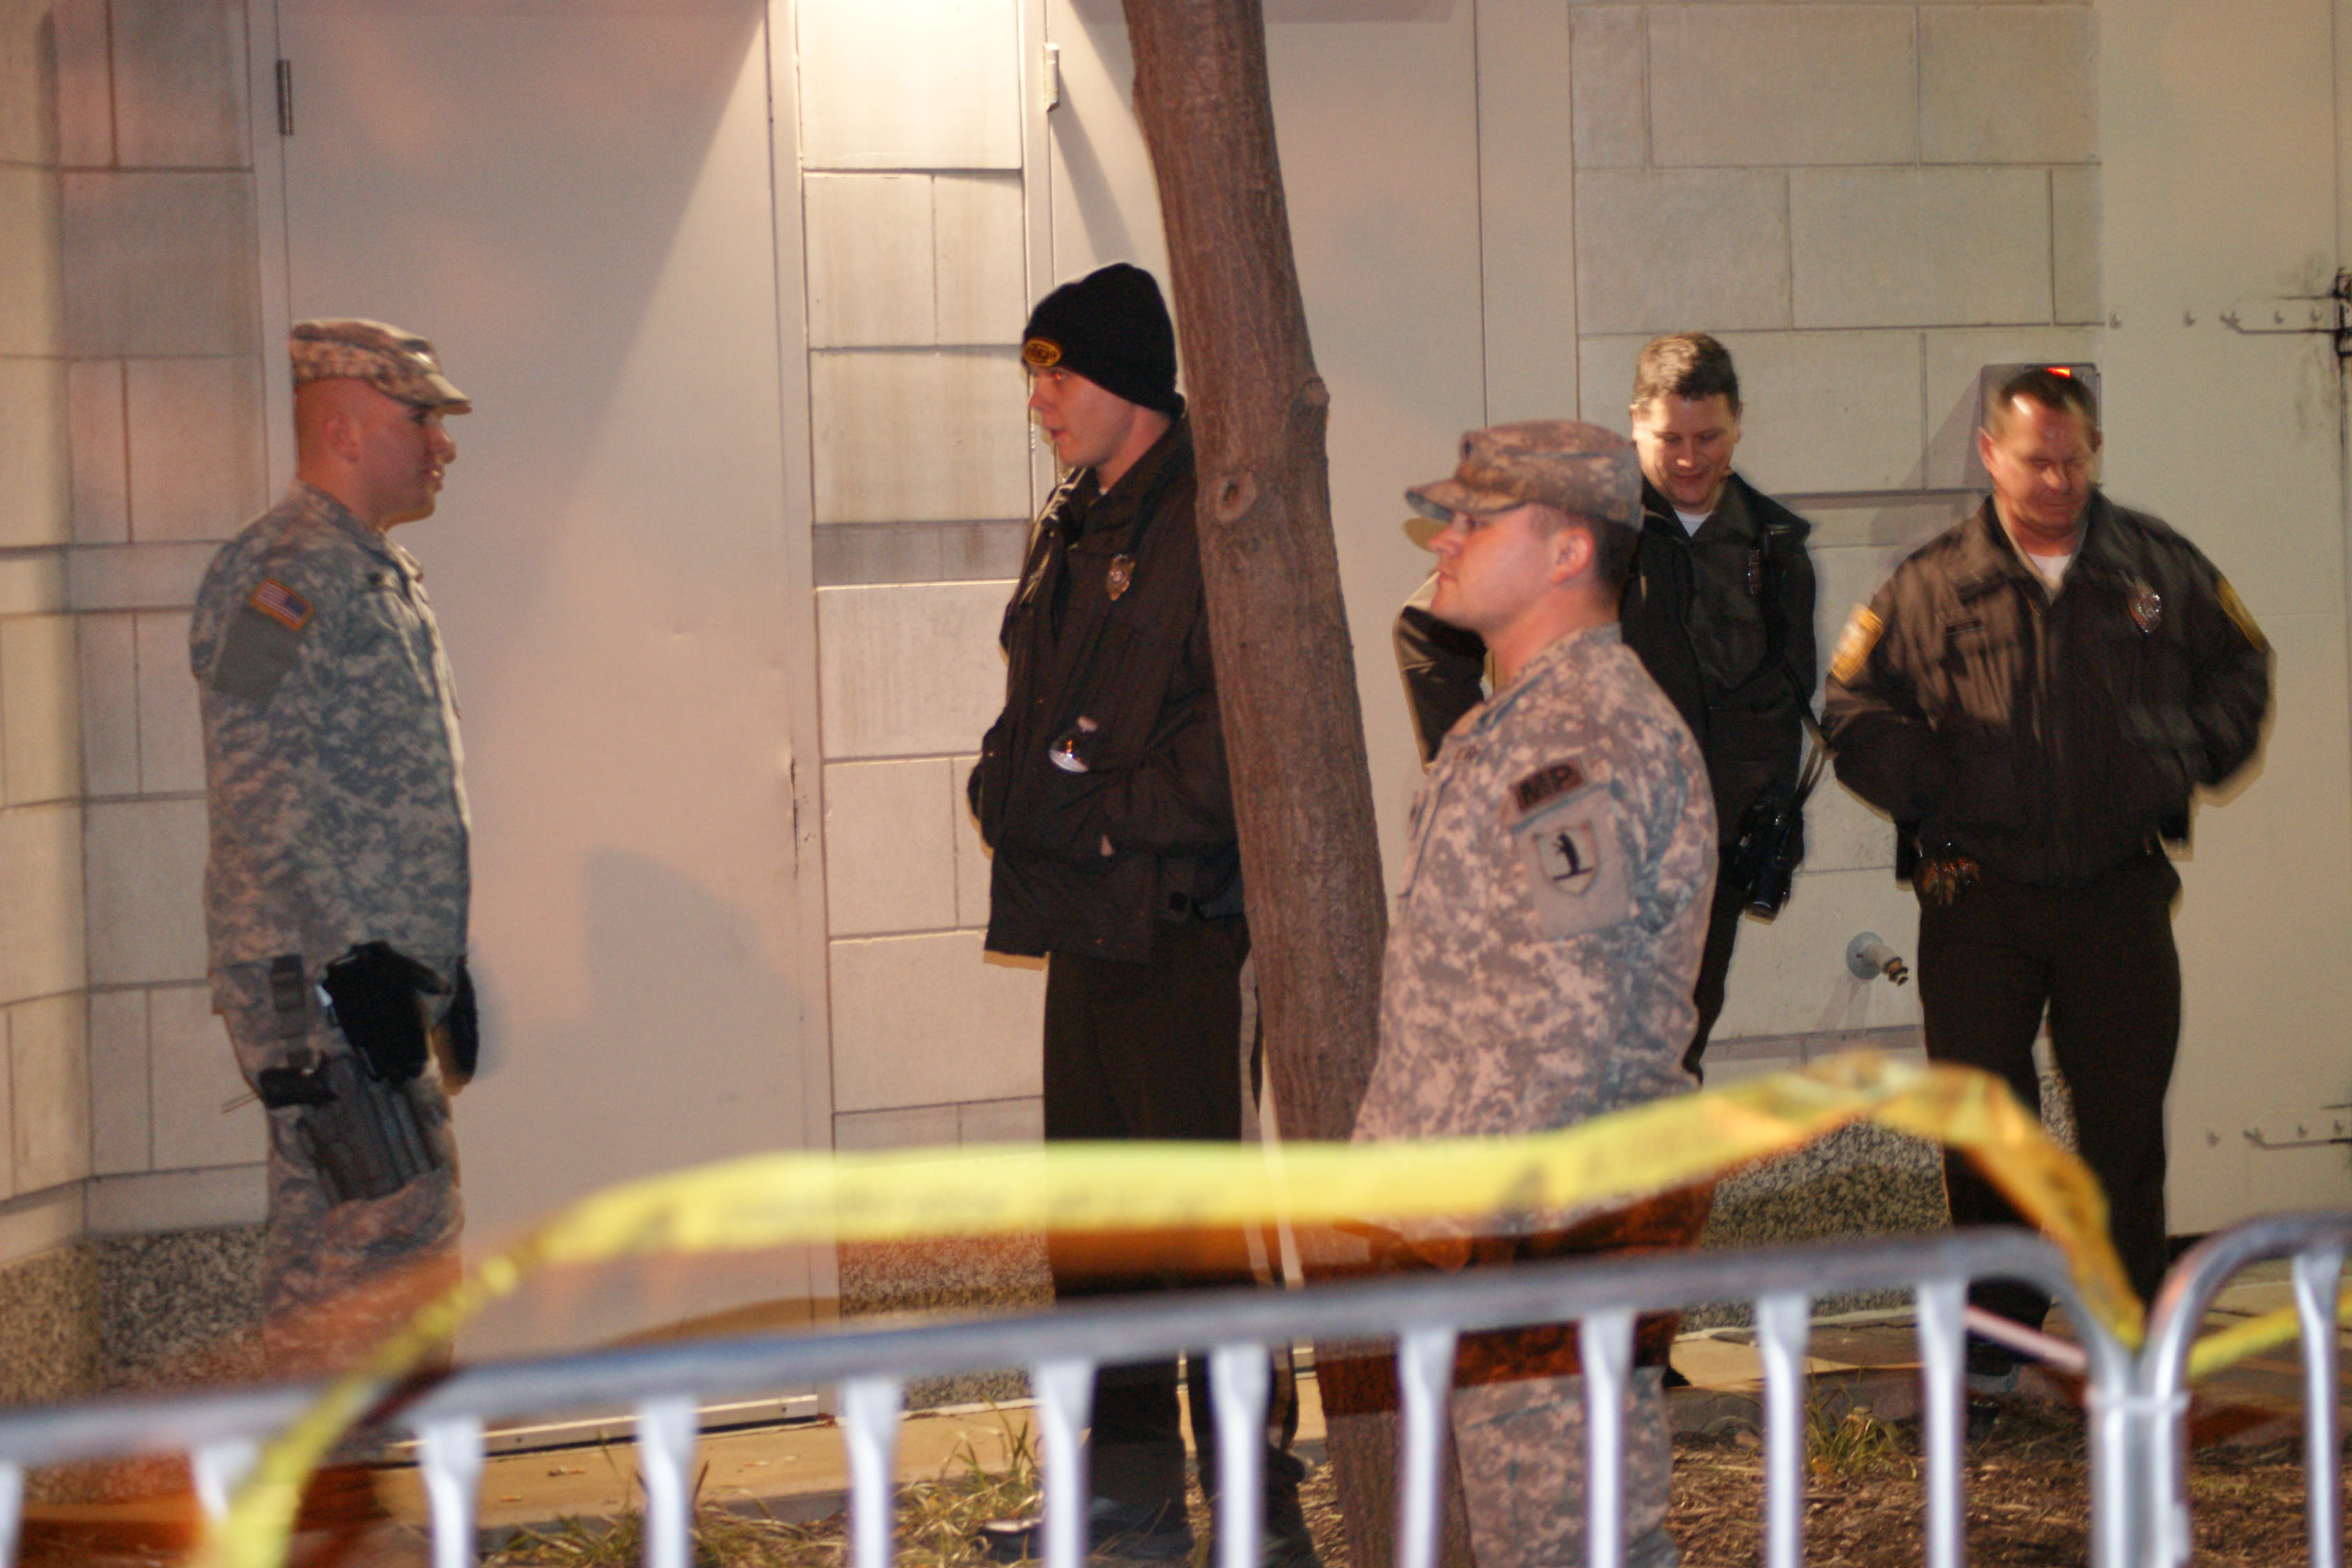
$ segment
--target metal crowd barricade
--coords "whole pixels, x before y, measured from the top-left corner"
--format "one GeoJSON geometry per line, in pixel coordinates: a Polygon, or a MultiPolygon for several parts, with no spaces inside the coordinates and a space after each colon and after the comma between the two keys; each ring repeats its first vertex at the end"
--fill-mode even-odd
{"type": "Polygon", "coordinates": [[[2342,1559],[2343,1486],[2338,1396],[2337,1296],[2342,1268],[2352,1247],[2352,1211],[2282,1214],[2252,1220],[2213,1235],[2185,1254],[2168,1276],[2153,1308],[2147,1342],[2138,1359],[2136,1402],[2147,1419],[2145,1489],[2153,1545],[2150,1561],[2159,1568],[2188,1563],[2192,1548],[2188,1482],[2189,1361],[2191,1346],[2210,1306],[2228,1279],[2251,1263],[2290,1258],[2302,1352],[2309,1563],[2313,1568],[2338,1568],[2342,1559]]]}
{"type": "MultiPolygon", "coordinates": [[[[892,1555],[893,1458],[907,1379],[976,1369],[1028,1368],[1041,1435],[1046,1568],[1076,1568],[1085,1560],[1087,1492],[1081,1444],[1095,1366],[1209,1347],[1216,1416],[1229,1432],[1262,1426],[1267,1396],[1266,1348],[1298,1341],[1394,1342],[1401,1399],[1397,1568],[1434,1568],[1440,1467],[1455,1342],[1465,1331],[1579,1320],[1588,1404],[1588,1561],[1608,1568],[1622,1563],[1622,1447],[1635,1313],[1724,1301],[1752,1301],[1765,1375],[1766,1565],[1800,1564],[1806,1469],[1804,1354],[1813,1299],[1830,1291],[1914,1287],[1925,1388],[1922,1414],[1928,1568],[1962,1563],[1963,1302],[1969,1279],[1996,1275],[2032,1282],[2067,1305],[2088,1354],[2094,1568],[2137,1563],[2130,1356],[2083,1310],[2057,1251],[2021,1231],[1989,1232],[1743,1252],[1675,1253],[1349,1281],[1294,1291],[1248,1290],[1120,1300],[1021,1318],[653,1346],[462,1368],[385,1419],[384,1429],[415,1436],[428,1499],[436,1568],[473,1563],[486,1422],[619,1405],[635,1408],[649,1568],[685,1568],[690,1560],[691,1472],[698,1402],[796,1386],[834,1385],[849,1460],[854,1568],[888,1568],[892,1555]]],[[[299,1412],[314,1390],[285,1387],[158,1399],[115,1400],[0,1415],[0,1565],[16,1561],[26,1468],[79,1459],[175,1451],[188,1455],[205,1506],[215,1512],[264,1440],[299,1412]]],[[[1260,1555],[1255,1445],[1223,1444],[1218,1526],[1221,1568],[1254,1568],[1260,1555]]]]}

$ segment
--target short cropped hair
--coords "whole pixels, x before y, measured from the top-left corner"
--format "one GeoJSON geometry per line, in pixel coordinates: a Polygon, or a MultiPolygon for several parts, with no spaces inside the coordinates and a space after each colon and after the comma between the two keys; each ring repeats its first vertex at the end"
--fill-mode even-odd
{"type": "Polygon", "coordinates": [[[2001,385],[1997,395],[1983,412],[1983,429],[1997,437],[2007,428],[2011,403],[2021,398],[2053,413],[2070,409],[2081,413],[2092,432],[2099,431],[2100,422],[2096,396],[2084,379],[2053,369],[2036,367],[2012,376],[2001,385]]]}
{"type": "Polygon", "coordinates": [[[1601,584],[1613,592],[1622,587],[1635,557],[1639,536],[1637,531],[1565,511],[1541,503],[1534,503],[1530,527],[1540,537],[1548,538],[1570,526],[1585,531],[1593,542],[1592,571],[1601,584]]]}
{"type": "Polygon", "coordinates": [[[1719,395],[1725,397],[1735,415],[1742,408],[1738,377],[1729,352],[1716,339],[1704,332],[1684,332],[1656,337],[1643,348],[1635,363],[1632,403],[1637,409],[1667,395],[1699,401],[1719,395]]]}

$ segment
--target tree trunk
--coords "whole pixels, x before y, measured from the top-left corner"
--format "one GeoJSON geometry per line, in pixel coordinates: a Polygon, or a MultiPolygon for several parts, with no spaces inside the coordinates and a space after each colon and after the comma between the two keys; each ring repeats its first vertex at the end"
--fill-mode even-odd
{"type": "MultiPolygon", "coordinates": [[[[1202,569],[1239,834],[1269,1075],[1284,1136],[1333,1141],[1349,1137],[1377,1051],[1379,975],[1385,930],[1384,897],[1361,719],[1331,521],[1325,441],[1328,393],[1313,363],[1279,174],[1259,0],[1124,0],[1136,65],[1135,107],[1151,153],[1164,223],[1195,440],[1202,569]]],[[[1318,1347],[1318,1379],[1355,1568],[1387,1568],[1392,1558],[1395,1385],[1391,1358],[1334,1344],[1318,1347]]],[[[1466,1564],[1456,1479],[1449,1487],[1444,1561],[1466,1564]]]]}

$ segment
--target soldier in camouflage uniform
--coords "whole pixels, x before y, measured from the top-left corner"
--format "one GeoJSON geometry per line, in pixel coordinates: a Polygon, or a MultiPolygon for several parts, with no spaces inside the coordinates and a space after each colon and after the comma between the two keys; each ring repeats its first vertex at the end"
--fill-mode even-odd
{"type": "Polygon", "coordinates": [[[446,1094],[425,1047],[429,1026],[452,1083],[472,1069],[472,990],[466,977],[469,826],[452,679],[416,562],[385,536],[391,525],[427,514],[455,449],[442,419],[471,405],[440,373],[427,341],[380,323],[349,320],[298,322],[291,342],[298,426],[298,476],[288,496],[218,552],[202,583],[190,636],[206,749],[210,846],[205,882],[210,979],[244,1074],[268,1107],[269,1206],[264,1260],[265,1335],[272,1372],[308,1374],[344,1364],[457,1275],[461,1211],[446,1094]]]}
{"type": "MultiPolygon", "coordinates": [[[[1686,725],[1620,637],[1615,604],[1640,529],[1640,479],[1633,446],[1595,426],[1540,420],[1467,434],[1454,477],[1407,492],[1416,510],[1442,521],[1433,613],[1484,637],[1496,662],[1496,691],[1448,733],[1414,805],[1410,850],[1384,957],[1380,1055],[1354,1131],[1359,1141],[1549,1131],[1691,1089],[1682,1058],[1696,1022],[1693,992],[1717,863],[1714,810],[1704,764],[1686,725]]],[[[1582,1408],[1571,1334],[1555,1328],[1465,1337],[1452,1413],[1479,1568],[1545,1568],[1583,1561],[1582,1408]]],[[[1675,1244],[1704,1201],[1670,1194],[1634,1223],[1496,1237],[1491,1217],[1416,1226],[1395,1250],[1423,1267],[1455,1268],[1640,1242],[1675,1244]]],[[[1671,1463],[1658,1367],[1637,1371],[1627,1453],[1627,1561],[1647,1568],[1676,1559],[1662,1526],[1671,1463]]]]}

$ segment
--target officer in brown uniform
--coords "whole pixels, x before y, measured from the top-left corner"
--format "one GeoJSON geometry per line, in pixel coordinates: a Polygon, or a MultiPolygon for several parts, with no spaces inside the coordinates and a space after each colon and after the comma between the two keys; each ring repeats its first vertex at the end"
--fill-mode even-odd
{"type": "Polygon", "coordinates": [[[442,1071],[459,1078],[472,1069],[474,1000],[466,970],[469,832],[454,690],[420,569],[386,531],[430,512],[455,447],[443,419],[471,405],[441,373],[427,341],[374,321],[337,320],[298,322],[291,340],[298,437],[298,477],[286,498],[217,552],[199,591],[190,637],[206,750],[210,847],[205,887],[213,991],[246,1076],[268,1109],[269,1207],[264,1255],[265,1342],[273,1373],[308,1374],[344,1366],[457,1276],[461,1214],[447,1101],[427,1038],[442,1043],[442,1071]]]}
{"type": "MultiPolygon", "coordinates": [[[[1000,634],[1008,664],[1005,701],[968,783],[971,804],[992,858],[988,951],[1047,958],[1043,1076],[1045,1139],[1237,1141],[1242,1124],[1243,970],[1249,939],[1196,537],[1192,434],[1177,390],[1174,331],[1155,280],[1139,268],[1118,263],[1055,289],[1038,303],[1023,334],[1032,415],[1066,474],[1042,511],[1000,634]]],[[[1194,1547],[1183,1506],[1185,1458],[1172,1362],[1105,1367],[1097,1379],[1090,1441],[1091,1532],[1097,1552],[1129,1558],[1181,1559],[1194,1547]]],[[[1058,1237],[1049,1248],[1057,1298],[1218,1282],[1202,1270],[1110,1266],[1058,1237]]],[[[1265,1448],[1266,1562],[1307,1564],[1315,1554],[1297,1495],[1303,1467],[1282,1443],[1265,1448]]],[[[1210,1410],[1204,1357],[1187,1358],[1193,1447],[1203,1490],[1215,1491],[1218,1430],[1210,1410]]]]}
{"type": "MultiPolygon", "coordinates": [[[[2186,841],[2193,792],[2230,779],[2252,756],[2270,695],[2270,651],[2251,616],[2205,556],[2159,519],[2113,504],[2097,487],[2100,433],[2095,397],[2078,378],[2035,369],[2002,387],[1977,438],[1993,493],[1975,513],[1914,553],[1850,620],[1833,652],[1824,714],[1841,781],[1897,821],[1897,872],[1914,879],[1921,907],[1917,972],[1928,1056],[1998,1074],[2029,1109],[2040,1105],[2032,1047],[2043,1021],[2074,1106],[2081,1152],[2106,1192],[2113,1238],[2137,1290],[2151,1297],[2167,1267],[2164,1106],[2180,1023],[2180,972],[2169,919],[2179,882],[2164,846],[2186,841]]],[[[1955,1225],[2018,1223],[2016,1212],[1965,1161],[1947,1159],[1946,1184],[1955,1225]]],[[[1989,1281],[1970,1289],[1977,1305],[2038,1326],[2049,1300],[2023,1285],[1989,1281]]],[[[1986,1341],[1970,1343],[1971,1387],[1994,1394],[2015,1378],[2009,1353],[1986,1341]]]]}
{"type": "MultiPolygon", "coordinates": [[[[1411,838],[1383,961],[1380,1051],[1354,1132],[1358,1141],[1540,1131],[1692,1089],[1682,1058],[1696,1020],[1693,993],[1716,868],[1715,817],[1706,770],[1686,724],[1620,634],[1616,605],[1640,530],[1640,476],[1632,445],[1591,425],[1538,420],[1469,433],[1454,476],[1406,492],[1417,510],[1444,521],[1431,613],[1481,637],[1496,661],[1496,692],[1448,732],[1414,804],[1411,838]]],[[[1572,1331],[1540,1329],[1464,1336],[1452,1411],[1478,1568],[1561,1568],[1583,1562],[1582,1391],[1572,1331]]],[[[1706,1216],[1704,1194],[1675,1194],[1595,1224],[1497,1236],[1489,1218],[1416,1225],[1389,1249],[1400,1266],[1453,1268],[1639,1246],[1686,1246],[1706,1216]]],[[[1658,1354],[1636,1373],[1626,1460],[1626,1562],[1643,1568],[1676,1561],[1662,1525],[1671,1466],[1658,1354]]]]}

